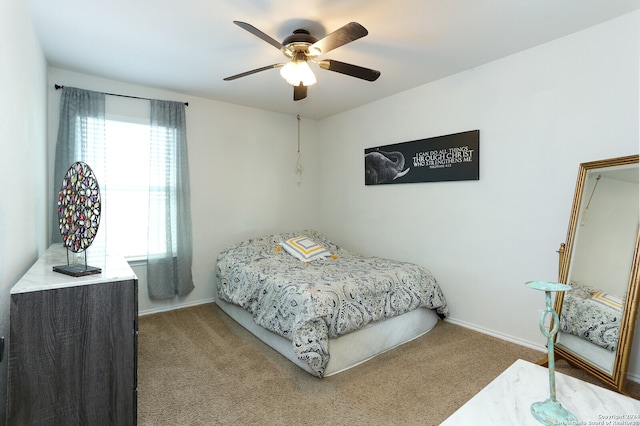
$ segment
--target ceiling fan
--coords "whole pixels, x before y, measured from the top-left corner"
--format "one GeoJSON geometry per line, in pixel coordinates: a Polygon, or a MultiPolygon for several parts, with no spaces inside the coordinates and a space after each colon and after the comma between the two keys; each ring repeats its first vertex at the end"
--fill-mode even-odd
{"type": "Polygon", "coordinates": [[[380,75],[379,71],[329,59],[317,60],[319,56],[339,47],[368,35],[368,31],[359,23],[353,22],[347,24],[319,40],[304,29],[297,29],[281,43],[248,23],[237,21],[232,22],[280,50],[290,60],[287,64],[277,63],[224,78],[225,81],[233,80],[270,69],[281,68],[281,74],[286,81],[294,87],[293,101],[304,99],[307,95],[307,87],[317,82],[307,62],[311,61],[323,69],[336,72],[369,81],[375,81],[380,75]]]}

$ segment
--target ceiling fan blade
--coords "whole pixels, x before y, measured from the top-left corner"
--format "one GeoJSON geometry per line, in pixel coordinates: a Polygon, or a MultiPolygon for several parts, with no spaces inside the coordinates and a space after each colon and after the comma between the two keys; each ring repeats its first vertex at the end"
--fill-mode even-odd
{"type": "Polygon", "coordinates": [[[323,54],[367,35],[368,31],[363,26],[356,22],[350,22],[337,30],[327,35],[313,44],[310,48],[310,50],[317,48],[323,54]]]}
{"type": "Polygon", "coordinates": [[[253,26],[247,23],[239,21],[233,21],[235,24],[263,40],[272,45],[278,49],[280,49],[283,47],[281,43],[271,37],[253,26]]]}
{"type": "Polygon", "coordinates": [[[284,64],[283,64],[277,63],[279,64],[275,64],[259,68],[238,74],[224,78],[223,80],[225,81],[229,81],[233,80],[250,75],[267,70],[284,66],[284,64]]]}
{"type": "Polygon", "coordinates": [[[294,98],[293,96],[294,101],[302,100],[303,99],[307,97],[307,86],[304,86],[301,82],[298,86],[294,86],[294,98]]]}
{"type": "Polygon", "coordinates": [[[350,64],[334,60],[323,60],[318,62],[318,65],[323,69],[329,70],[369,81],[373,81],[377,80],[381,73],[379,71],[350,64]]]}

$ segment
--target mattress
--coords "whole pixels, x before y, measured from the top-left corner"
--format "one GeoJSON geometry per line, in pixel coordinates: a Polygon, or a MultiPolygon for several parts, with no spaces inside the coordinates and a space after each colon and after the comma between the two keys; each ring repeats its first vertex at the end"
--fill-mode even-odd
{"type": "Polygon", "coordinates": [[[570,352],[592,364],[612,376],[616,353],[588,341],[580,337],[567,333],[559,332],[556,339],[556,344],[565,348],[570,352]]]}
{"type": "MultiPolygon", "coordinates": [[[[439,318],[435,311],[429,309],[421,308],[383,321],[371,323],[363,328],[339,337],[329,339],[329,345],[330,359],[324,371],[323,378],[339,373],[363,363],[376,356],[426,334],[436,326],[439,318]]],[[[215,303],[228,315],[262,341],[295,364],[311,374],[316,374],[306,362],[300,360],[294,351],[290,340],[276,334],[256,324],[253,319],[251,314],[238,306],[218,299],[215,303]]]]}

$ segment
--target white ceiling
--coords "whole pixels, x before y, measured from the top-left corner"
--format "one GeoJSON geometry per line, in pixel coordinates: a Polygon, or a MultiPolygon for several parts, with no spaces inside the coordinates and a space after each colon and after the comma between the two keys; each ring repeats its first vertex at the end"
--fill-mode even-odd
{"type": "Polygon", "coordinates": [[[358,0],[308,0],[295,2],[280,0],[117,0],[103,1],[76,0],[28,0],[38,36],[49,64],[59,68],[269,110],[319,119],[389,96],[570,34],[640,8],[640,0],[358,0]],[[309,88],[306,100],[293,102],[293,89],[281,78],[277,68],[225,83],[224,77],[287,60],[277,49],[234,24],[233,20],[246,21],[280,42],[296,28],[305,28],[319,39],[351,21],[357,21],[370,31],[367,36],[332,51],[319,59],[333,59],[379,70],[382,76],[376,82],[369,82],[311,66],[319,82],[309,88]]]}

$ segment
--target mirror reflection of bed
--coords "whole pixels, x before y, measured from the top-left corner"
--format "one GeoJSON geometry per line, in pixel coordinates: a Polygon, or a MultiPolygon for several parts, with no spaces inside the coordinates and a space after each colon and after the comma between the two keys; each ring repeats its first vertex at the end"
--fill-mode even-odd
{"type": "Polygon", "coordinates": [[[573,281],[572,285],[573,289],[564,296],[563,307],[560,323],[559,333],[556,343],[575,353],[579,354],[607,373],[612,374],[619,338],[619,332],[625,299],[614,294],[583,286],[573,281]]]}
{"type": "Polygon", "coordinates": [[[568,352],[574,360],[583,361],[587,367],[611,382],[614,387],[621,387],[624,379],[619,377],[627,366],[630,341],[620,336],[633,334],[636,305],[627,304],[627,297],[635,291],[637,275],[633,268],[639,229],[639,200],[637,155],[634,161],[617,161],[585,163],[581,165],[567,241],[566,261],[563,266],[561,253],[561,281],[571,285],[572,289],[564,294],[556,307],[560,314],[560,326],[556,341],[561,357],[568,352]]]}

